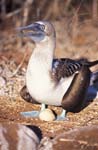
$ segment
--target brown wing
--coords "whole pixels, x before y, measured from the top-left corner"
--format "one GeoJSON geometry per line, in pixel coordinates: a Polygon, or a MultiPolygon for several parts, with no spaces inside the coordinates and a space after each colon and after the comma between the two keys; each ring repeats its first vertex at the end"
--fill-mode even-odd
{"type": "Polygon", "coordinates": [[[63,59],[54,59],[53,64],[53,72],[52,70],[55,79],[57,80],[55,81],[60,81],[61,78],[68,77],[72,76],[72,75],[81,69],[81,67],[88,64],[88,61],[85,59],[75,60],[64,58],[66,59],[61,58],[63,59]]]}
{"type": "Polygon", "coordinates": [[[91,73],[88,67],[87,66],[83,66],[79,73],[75,75],[73,80],[69,88],[63,97],[62,101],[62,105],[63,109],[64,109],[71,112],[75,112],[80,110],[85,98],[88,88],[90,81],[90,77],[91,73]]]}
{"type": "Polygon", "coordinates": [[[27,87],[25,86],[27,85],[23,86],[23,87],[20,91],[20,96],[26,101],[31,103],[38,104],[38,102],[36,102],[36,100],[32,98],[28,91],[27,87]]]}

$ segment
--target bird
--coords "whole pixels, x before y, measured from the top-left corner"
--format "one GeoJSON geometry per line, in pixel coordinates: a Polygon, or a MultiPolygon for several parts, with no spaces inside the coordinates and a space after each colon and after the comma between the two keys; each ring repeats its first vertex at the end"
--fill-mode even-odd
{"type": "MultiPolygon", "coordinates": [[[[94,67],[93,66],[98,64],[98,60],[92,61],[87,60],[89,59],[83,58],[76,59],[64,58],[55,58],[54,55],[55,50],[56,46],[56,32],[54,27],[52,23],[48,21],[37,21],[29,25],[22,27],[18,27],[17,30],[18,31],[20,36],[29,38],[31,41],[35,42],[35,47],[30,57],[27,68],[26,75],[26,86],[22,89],[21,96],[27,101],[33,103],[38,103],[42,105],[40,111],[43,111],[46,107],[48,105],[61,106],[63,110],[61,114],[57,116],[57,120],[64,120],[65,116],[68,111],[72,112],[79,107],[81,107],[82,104],[88,91],[90,81],[93,75],[90,69],[90,67],[94,67]],[[27,93],[28,97],[26,100],[26,94],[24,97],[23,94],[25,90],[29,91],[27,93]]],[[[25,116],[36,117],[40,114],[39,113],[38,111],[34,111],[30,112],[23,112],[21,113],[25,116]]]]}

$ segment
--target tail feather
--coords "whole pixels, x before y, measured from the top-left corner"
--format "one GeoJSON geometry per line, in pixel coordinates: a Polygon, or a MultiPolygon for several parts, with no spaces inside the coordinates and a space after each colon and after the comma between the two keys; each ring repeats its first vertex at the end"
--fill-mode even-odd
{"type": "Polygon", "coordinates": [[[98,65],[98,60],[90,62],[89,61],[87,65],[90,67],[95,66],[93,65],[98,65]]]}
{"type": "Polygon", "coordinates": [[[89,60],[82,58],[84,59],[80,59],[79,61],[82,65],[90,67],[92,67],[96,65],[98,65],[98,60],[92,61],[87,61],[89,60]]]}

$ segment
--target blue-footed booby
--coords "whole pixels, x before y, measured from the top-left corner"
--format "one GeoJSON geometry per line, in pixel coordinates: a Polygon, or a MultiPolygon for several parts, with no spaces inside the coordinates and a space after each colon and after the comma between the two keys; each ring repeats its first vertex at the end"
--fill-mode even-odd
{"type": "MultiPolygon", "coordinates": [[[[54,58],[54,52],[56,45],[56,35],[55,30],[53,26],[50,22],[46,21],[37,21],[30,25],[23,27],[19,27],[18,30],[19,31],[21,36],[28,37],[34,42],[35,42],[35,47],[29,61],[26,73],[26,86],[29,94],[27,99],[25,98],[26,101],[41,103],[42,105],[41,112],[44,108],[45,110],[46,105],[62,106],[63,110],[60,116],[57,116],[57,120],[61,119],[61,120],[65,118],[65,112],[68,111],[72,111],[72,112],[79,107],[80,107],[83,102],[89,87],[90,81],[92,75],[90,70],[89,68],[97,64],[98,64],[98,60],[91,62],[90,62],[86,59],[80,59],[74,60],[67,58],[62,58],[60,59],[54,58]],[[32,97],[31,101],[28,99],[32,97]]],[[[35,111],[31,111],[33,112],[23,112],[22,114],[26,116],[31,116],[36,117],[39,113],[35,111]]]]}

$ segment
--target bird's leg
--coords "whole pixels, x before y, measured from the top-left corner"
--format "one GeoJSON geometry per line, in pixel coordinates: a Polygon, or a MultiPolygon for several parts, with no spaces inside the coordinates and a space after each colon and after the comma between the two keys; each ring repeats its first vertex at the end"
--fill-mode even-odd
{"type": "Polygon", "coordinates": [[[60,115],[58,115],[56,120],[59,121],[67,120],[66,119],[66,111],[67,110],[63,109],[60,115]]]}
{"type": "Polygon", "coordinates": [[[40,112],[46,109],[46,105],[43,103],[41,104],[41,108],[40,112]]]}
{"type": "Polygon", "coordinates": [[[23,112],[19,113],[25,117],[39,117],[40,112],[44,110],[46,107],[46,105],[42,103],[41,106],[41,110],[39,111],[33,111],[23,112]]]}

